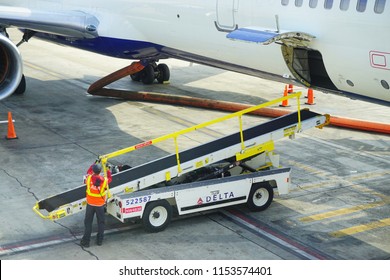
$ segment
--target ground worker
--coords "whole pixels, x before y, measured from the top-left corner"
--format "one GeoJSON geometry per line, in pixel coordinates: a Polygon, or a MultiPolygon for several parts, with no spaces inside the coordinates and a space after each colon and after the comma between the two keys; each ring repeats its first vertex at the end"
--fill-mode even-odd
{"type": "Polygon", "coordinates": [[[95,163],[89,168],[87,172],[86,185],[86,196],[87,204],[85,217],[84,222],[85,227],[85,231],[80,243],[84,247],[89,247],[92,229],[93,218],[96,212],[98,228],[97,238],[96,241],[97,245],[101,246],[103,242],[104,235],[105,215],[105,206],[107,197],[108,185],[112,180],[111,174],[110,170],[107,170],[107,177],[105,177],[100,174],[102,171],[102,167],[100,163],[95,163]]]}

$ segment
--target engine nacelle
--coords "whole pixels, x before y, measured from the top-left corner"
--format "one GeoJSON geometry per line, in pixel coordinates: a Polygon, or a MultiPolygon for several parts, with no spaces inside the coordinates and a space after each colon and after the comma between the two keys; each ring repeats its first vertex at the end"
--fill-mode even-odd
{"type": "Polygon", "coordinates": [[[12,42],[4,35],[0,34],[0,100],[4,99],[13,94],[17,89],[22,79],[23,73],[23,65],[21,55],[16,45],[12,42]]]}

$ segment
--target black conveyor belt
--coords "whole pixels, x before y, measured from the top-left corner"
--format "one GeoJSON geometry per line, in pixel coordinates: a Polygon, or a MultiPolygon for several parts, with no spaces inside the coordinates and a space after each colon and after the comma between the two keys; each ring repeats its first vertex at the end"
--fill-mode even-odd
{"type": "MultiPolygon", "coordinates": [[[[131,181],[139,179],[146,176],[157,172],[177,165],[176,154],[172,154],[167,156],[130,169],[113,175],[110,189],[114,189],[116,187],[131,181]]],[[[221,150],[234,145],[240,142],[240,132],[232,134],[184,151],[179,154],[181,163],[221,150]]],[[[297,124],[298,112],[292,113],[255,126],[244,130],[243,131],[245,141],[249,140],[274,131],[297,124]]],[[[54,210],[61,206],[81,199],[85,197],[85,185],[81,185],[81,186],[45,199],[38,202],[39,209],[44,209],[49,212],[54,210]]],[[[320,115],[320,114],[306,110],[301,110],[301,121],[303,121],[320,115]]]]}

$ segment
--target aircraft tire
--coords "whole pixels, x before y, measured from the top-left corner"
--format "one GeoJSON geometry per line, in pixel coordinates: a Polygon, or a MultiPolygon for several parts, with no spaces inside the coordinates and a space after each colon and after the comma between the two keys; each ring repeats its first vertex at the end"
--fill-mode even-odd
{"type": "Polygon", "coordinates": [[[165,64],[159,64],[157,67],[157,73],[158,71],[157,77],[157,81],[162,84],[163,83],[169,81],[170,76],[170,72],[169,67],[165,64]]]}
{"type": "Polygon", "coordinates": [[[134,74],[131,74],[130,76],[131,80],[136,82],[140,82],[141,80],[141,74],[142,73],[138,72],[134,74]]]}
{"type": "Polygon", "coordinates": [[[154,67],[150,64],[146,66],[145,67],[141,72],[141,80],[143,83],[144,84],[148,85],[153,83],[155,76],[154,67]]]}

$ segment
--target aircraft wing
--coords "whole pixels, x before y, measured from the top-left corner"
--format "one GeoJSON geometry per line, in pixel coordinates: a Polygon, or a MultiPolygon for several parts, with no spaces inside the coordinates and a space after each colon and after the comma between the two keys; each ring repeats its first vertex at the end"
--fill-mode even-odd
{"type": "Polygon", "coordinates": [[[290,31],[277,32],[256,27],[243,27],[245,28],[240,28],[233,31],[228,34],[227,38],[234,40],[238,40],[248,42],[260,43],[266,45],[276,42],[281,42],[288,45],[299,46],[304,46],[316,37],[307,33],[290,31]]]}
{"type": "Polygon", "coordinates": [[[47,33],[76,38],[96,38],[98,34],[97,30],[99,23],[98,19],[94,16],[80,11],[69,11],[51,12],[39,10],[33,10],[21,7],[0,6],[0,27],[13,27],[47,33]]]}

